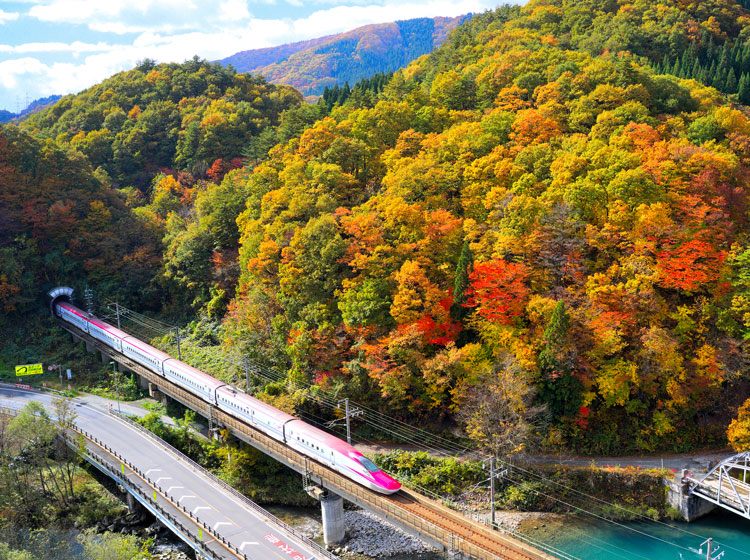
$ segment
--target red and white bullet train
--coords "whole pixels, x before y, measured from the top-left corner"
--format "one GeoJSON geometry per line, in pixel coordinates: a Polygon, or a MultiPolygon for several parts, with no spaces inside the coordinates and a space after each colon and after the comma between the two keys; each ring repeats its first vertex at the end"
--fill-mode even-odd
{"type": "Polygon", "coordinates": [[[386,494],[392,494],[400,489],[400,483],[381,470],[370,460],[349,444],[335,437],[222,382],[205,373],[182,362],[66,302],[54,302],[54,311],[56,315],[135,361],[212,404],[225,412],[243,420],[271,437],[283,442],[298,451],[336,470],[345,476],[375,491],[386,494]]]}

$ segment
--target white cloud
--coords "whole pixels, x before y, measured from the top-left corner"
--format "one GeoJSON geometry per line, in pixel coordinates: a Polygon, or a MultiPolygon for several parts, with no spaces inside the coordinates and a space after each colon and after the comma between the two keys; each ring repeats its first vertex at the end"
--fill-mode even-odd
{"type": "MultiPolygon", "coordinates": [[[[150,58],[160,62],[180,62],[196,55],[211,60],[220,59],[241,51],[304,40],[350,30],[363,25],[421,17],[452,16],[494,8],[497,0],[339,0],[302,0],[303,10],[293,8],[300,0],[20,0],[30,7],[19,23],[29,27],[28,43],[13,45],[0,44],[0,58],[17,57],[0,63],[0,107],[12,105],[14,98],[77,92],[103,80],[115,73],[133,67],[137,61],[150,58]],[[111,35],[100,42],[71,41],[67,42],[44,42],[44,36],[32,33],[38,20],[63,32],[69,24],[83,25],[94,31],[111,35]],[[276,6],[264,10],[277,16],[266,19],[253,17],[251,10],[261,4],[276,6]],[[35,58],[22,56],[35,53],[35,58]],[[318,9],[310,13],[311,5],[318,9]]],[[[15,15],[0,11],[0,23],[15,15]]],[[[75,37],[73,28],[68,34],[75,37]]]]}
{"type": "Polygon", "coordinates": [[[0,62],[0,85],[6,89],[15,89],[18,85],[19,77],[31,74],[37,77],[46,73],[47,69],[46,65],[34,58],[27,57],[23,58],[8,60],[0,62]]]}
{"type": "Polygon", "coordinates": [[[148,31],[173,32],[181,30],[197,30],[206,25],[211,25],[221,21],[237,22],[250,17],[246,0],[223,0],[217,8],[216,2],[205,0],[47,0],[31,7],[28,12],[29,16],[40,21],[62,24],[76,24],[85,25],[95,31],[120,34],[148,31]]]}
{"type": "Polygon", "coordinates": [[[19,16],[19,14],[14,12],[6,12],[1,9],[0,10],[0,25],[1,25],[7,22],[17,20],[19,16]]]}
{"type": "Polygon", "coordinates": [[[250,15],[246,0],[224,0],[219,4],[218,15],[220,20],[228,22],[249,19],[250,15]]]}
{"type": "Polygon", "coordinates": [[[99,52],[108,50],[114,47],[105,43],[101,43],[93,44],[76,41],[72,43],[53,42],[41,43],[27,43],[15,46],[0,44],[0,53],[16,54],[39,53],[70,53],[76,55],[86,52],[99,52]]]}

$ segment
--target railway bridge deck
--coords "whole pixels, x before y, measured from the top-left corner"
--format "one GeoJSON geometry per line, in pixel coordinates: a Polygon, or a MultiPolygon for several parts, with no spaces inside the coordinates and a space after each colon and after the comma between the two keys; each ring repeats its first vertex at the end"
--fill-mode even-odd
{"type": "Polygon", "coordinates": [[[479,560],[552,560],[556,557],[549,551],[544,551],[509,534],[491,528],[414,492],[404,489],[390,496],[377,493],[355,483],[333,470],[299,453],[293,449],[214,407],[210,404],[92,337],[71,324],[57,320],[60,326],[85,342],[88,348],[97,350],[143,378],[154,388],[207,418],[210,425],[226,428],[237,438],[249,444],[301,474],[307,484],[313,484],[326,491],[332,492],[396,525],[442,550],[454,557],[479,560]]]}

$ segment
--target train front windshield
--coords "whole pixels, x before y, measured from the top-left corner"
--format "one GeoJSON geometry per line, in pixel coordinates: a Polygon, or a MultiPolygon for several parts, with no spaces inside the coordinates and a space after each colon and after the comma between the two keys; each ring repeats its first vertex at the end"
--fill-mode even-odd
{"type": "Polygon", "coordinates": [[[369,459],[365,457],[359,457],[358,459],[361,465],[362,464],[369,472],[373,473],[381,470],[369,459]]]}

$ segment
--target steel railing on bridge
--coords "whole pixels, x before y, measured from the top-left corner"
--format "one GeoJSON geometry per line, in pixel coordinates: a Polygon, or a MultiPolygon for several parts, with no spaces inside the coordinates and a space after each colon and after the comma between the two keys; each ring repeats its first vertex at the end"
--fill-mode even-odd
{"type": "Polygon", "coordinates": [[[377,493],[355,483],[337,472],[299,453],[290,447],[219,409],[120,353],[72,325],[58,320],[59,325],[90,345],[122,364],[129,370],[145,378],[162,392],[201,414],[209,420],[209,425],[218,424],[230,430],[235,436],[322,486],[431,543],[454,556],[479,560],[554,560],[555,556],[540,550],[536,544],[529,544],[464,516],[434,501],[406,489],[389,496],[377,493]]]}
{"type": "Polygon", "coordinates": [[[750,473],[750,452],[744,452],[724,460],[708,471],[706,475],[701,478],[694,477],[690,473],[687,478],[690,484],[690,493],[744,517],[750,519],[750,473]]]}

